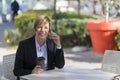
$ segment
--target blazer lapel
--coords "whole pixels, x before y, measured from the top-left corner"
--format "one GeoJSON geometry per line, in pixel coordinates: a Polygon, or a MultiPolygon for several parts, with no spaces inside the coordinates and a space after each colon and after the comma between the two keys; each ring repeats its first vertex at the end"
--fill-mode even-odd
{"type": "Polygon", "coordinates": [[[36,47],[35,42],[35,36],[32,37],[30,43],[31,41],[30,45],[31,43],[30,48],[31,53],[30,51],[31,54],[29,55],[32,56],[33,61],[35,61],[37,57],[36,47]]]}
{"type": "MultiPolygon", "coordinates": [[[[50,63],[50,50],[51,52],[50,47],[49,41],[48,38],[46,42],[47,46],[47,55],[48,59],[47,60],[48,64],[50,63]]],[[[47,66],[48,66],[48,65],[47,65],[47,66]]]]}
{"type": "Polygon", "coordinates": [[[54,58],[54,45],[51,39],[47,39],[47,52],[48,62],[47,60],[48,64],[47,66],[49,67],[51,65],[54,58]]]}

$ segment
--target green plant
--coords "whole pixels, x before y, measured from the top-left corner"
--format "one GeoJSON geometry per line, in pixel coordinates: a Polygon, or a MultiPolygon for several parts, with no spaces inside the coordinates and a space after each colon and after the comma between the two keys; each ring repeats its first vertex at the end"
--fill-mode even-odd
{"type": "MultiPolygon", "coordinates": [[[[72,14],[68,12],[69,13],[65,12],[67,13],[58,14],[59,19],[57,19],[57,26],[58,32],[61,38],[61,41],[64,47],[70,47],[78,45],[87,46],[91,46],[91,43],[89,34],[87,30],[86,29],[86,21],[91,20],[87,18],[91,16],[84,15],[84,16],[81,15],[82,18],[77,18],[78,15],[76,14],[72,14]],[[65,16],[60,16],[63,15],[67,15],[67,17],[65,16]]],[[[4,38],[7,44],[11,46],[13,46],[18,45],[19,41],[23,40],[24,39],[28,38],[34,35],[35,33],[33,28],[34,24],[34,21],[37,16],[37,15],[41,15],[45,14],[51,18],[49,19],[52,19],[53,26],[52,27],[54,31],[54,21],[55,23],[53,16],[53,11],[45,10],[35,11],[37,10],[31,10],[27,12],[22,14],[23,15],[19,15],[15,17],[15,28],[12,30],[6,30],[4,34],[4,38]]],[[[92,19],[92,16],[91,17],[92,19]]]]}
{"type": "Polygon", "coordinates": [[[20,40],[21,34],[21,32],[17,29],[8,29],[4,31],[4,37],[5,41],[7,44],[12,46],[13,45],[18,44],[18,43],[21,39],[20,40]]]}
{"type": "Polygon", "coordinates": [[[116,33],[115,39],[117,46],[118,50],[120,50],[120,30],[117,30],[117,35],[116,33]]]}
{"type": "Polygon", "coordinates": [[[58,28],[58,32],[61,37],[62,41],[61,39],[63,45],[66,47],[70,47],[78,45],[81,46],[86,46],[90,47],[91,46],[91,42],[90,38],[89,33],[86,29],[86,23],[88,20],[92,20],[90,19],[77,19],[79,18],[75,19],[76,18],[72,19],[59,19],[58,22],[58,26],[57,24],[58,28]]]}
{"type": "MultiPolygon", "coordinates": [[[[79,20],[78,13],[72,12],[58,12],[56,16],[57,16],[57,19],[64,19],[67,18],[65,19],[78,18],[79,20]]],[[[89,19],[96,19],[96,18],[90,15],[80,14],[80,19],[86,19],[84,18],[89,19]]],[[[53,16],[53,18],[54,18],[54,17],[53,16]]]]}

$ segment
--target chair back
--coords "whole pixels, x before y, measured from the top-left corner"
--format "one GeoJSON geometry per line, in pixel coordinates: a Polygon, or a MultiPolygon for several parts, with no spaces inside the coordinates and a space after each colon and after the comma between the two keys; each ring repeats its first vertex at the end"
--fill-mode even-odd
{"type": "Polygon", "coordinates": [[[14,64],[15,58],[15,53],[13,54],[11,54],[3,56],[3,68],[4,72],[3,70],[4,74],[4,77],[10,80],[16,80],[16,78],[13,73],[14,64]]]}
{"type": "Polygon", "coordinates": [[[104,71],[114,73],[120,74],[120,51],[106,50],[104,54],[102,64],[102,68],[100,68],[104,71]]]}

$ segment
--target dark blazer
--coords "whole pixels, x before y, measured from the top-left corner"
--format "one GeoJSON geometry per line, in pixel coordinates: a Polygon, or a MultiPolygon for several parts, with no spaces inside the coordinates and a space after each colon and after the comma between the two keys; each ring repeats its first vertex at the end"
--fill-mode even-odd
{"type": "MultiPolygon", "coordinates": [[[[15,61],[14,68],[13,72],[15,76],[21,76],[29,74],[31,74],[32,71],[36,65],[36,61],[37,55],[35,43],[35,36],[34,36],[30,38],[22,41],[20,42],[17,50],[16,55],[15,61]]],[[[54,69],[55,67],[59,68],[63,68],[63,67],[65,63],[64,58],[64,54],[63,49],[57,49],[53,41],[54,40],[48,39],[46,41],[47,47],[48,65],[47,70],[54,69]]]]}

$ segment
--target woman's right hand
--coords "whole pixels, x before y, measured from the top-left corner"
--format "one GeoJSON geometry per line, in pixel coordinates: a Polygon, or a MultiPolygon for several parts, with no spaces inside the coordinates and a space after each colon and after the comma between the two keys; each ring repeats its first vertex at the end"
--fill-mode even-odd
{"type": "Polygon", "coordinates": [[[32,74],[39,74],[44,71],[40,65],[36,65],[34,69],[32,70],[32,74]]]}

